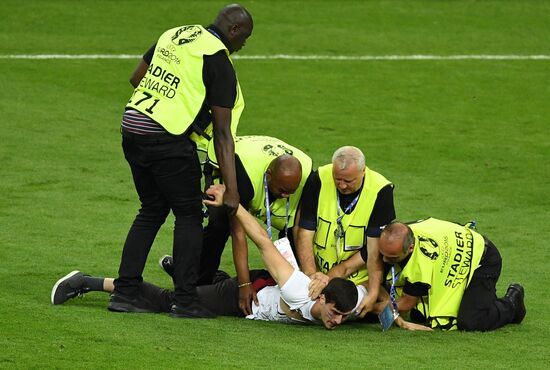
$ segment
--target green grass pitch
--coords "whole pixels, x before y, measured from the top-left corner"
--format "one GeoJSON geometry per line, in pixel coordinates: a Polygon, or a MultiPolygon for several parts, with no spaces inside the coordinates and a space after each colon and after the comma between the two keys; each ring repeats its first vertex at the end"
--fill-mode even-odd
{"type": "MultiPolygon", "coordinates": [[[[106,310],[107,294],[93,294],[53,307],[49,301],[51,285],[60,277],[74,269],[105,276],[116,276],[123,241],[139,205],[120,145],[119,125],[124,104],[132,92],[128,79],[138,60],[29,60],[0,58],[0,143],[0,369],[51,368],[134,369],[167,368],[453,368],[548,368],[550,319],[548,293],[550,181],[550,60],[234,60],[247,104],[238,133],[276,136],[310,153],[316,167],[328,162],[334,149],[342,145],[356,145],[365,151],[368,165],[394,182],[398,218],[408,220],[430,216],[459,221],[477,220],[479,230],[493,240],[503,255],[503,272],[497,289],[501,295],[513,280],[525,284],[527,316],[524,322],[489,333],[414,333],[395,329],[383,334],[376,325],[347,324],[331,332],[318,327],[255,322],[234,318],[210,320],[176,320],[164,315],[113,314],[106,310]]],[[[550,55],[550,2],[522,0],[498,1],[276,1],[243,0],[255,19],[254,33],[240,55],[511,55],[550,55]]],[[[165,29],[187,23],[208,24],[225,3],[218,1],[73,1],[0,1],[0,54],[143,54],[165,29]]],[[[157,236],[143,278],[169,288],[171,283],[156,265],[158,257],[170,251],[173,219],[169,219],[157,236]]],[[[225,270],[233,272],[229,247],[222,263],[225,270]]],[[[252,246],[252,267],[262,265],[252,246]]]]}

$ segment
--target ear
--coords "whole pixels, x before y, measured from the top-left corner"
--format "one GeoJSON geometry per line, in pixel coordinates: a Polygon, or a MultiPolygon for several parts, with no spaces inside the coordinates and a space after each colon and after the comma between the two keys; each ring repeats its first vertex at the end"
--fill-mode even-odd
{"type": "Polygon", "coordinates": [[[239,26],[238,24],[233,24],[230,28],[230,32],[234,34],[236,34],[238,32],[239,26]]]}
{"type": "Polygon", "coordinates": [[[326,298],[324,294],[320,294],[319,297],[319,302],[324,305],[326,302],[326,298]]]}
{"type": "Polygon", "coordinates": [[[266,174],[268,182],[270,182],[272,178],[273,170],[272,172],[271,168],[269,168],[266,170],[266,174]]]}

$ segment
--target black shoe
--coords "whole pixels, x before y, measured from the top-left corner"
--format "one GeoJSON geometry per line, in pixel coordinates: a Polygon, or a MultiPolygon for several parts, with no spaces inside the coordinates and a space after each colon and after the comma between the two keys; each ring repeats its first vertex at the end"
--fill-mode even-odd
{"type": "Polygon", "coordinates": [[[174,264],[173,257],[169,255],[163,255],[159,260],[159,264],[162,270],[163,269],[169,276],[173,277],[174,269],[174,264]]]}
{"type": "Polygon", "coordinates": [[[524,303],[524,287],[517,283],[512,283],[508,288],[505,297],[511,301],[515,311],[515,315],[513,319],[512,323],[521,323],[526,315],[526,309],[524,303]]]}
{"type": "Polygon", "coordinates": [[[81,296],[86,293],[91,289],[85,286],[84,276],[79,270],[75,270],[58,280],[55,284],[52,289],[51,296],[51,303],[55,305],[61,304],[65,302],[70,299],[81,296]]]}
{"type": "Polygon", "coordinates": [[[152,306],[146,299],[138,295],[136,296],[130,296],[124,295],[118,292],[113,292],[110,297],[110,301],[108,305],[108,310],[116,312],[148,313],[154,313],[159,312],[152,307],[152,306]]]}
{"type": "Polygon", "coordinates": [[[169,315],[175,318],[215,318],[216,316],[215,314],[197,302],[192,302],[191,304],[184,306],[177,304],[172,304],[172,306],[169,315]]]}

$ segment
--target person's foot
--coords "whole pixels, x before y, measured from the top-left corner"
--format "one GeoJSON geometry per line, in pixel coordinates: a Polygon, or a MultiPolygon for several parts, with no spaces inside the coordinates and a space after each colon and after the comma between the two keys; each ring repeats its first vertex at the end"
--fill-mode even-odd
{"type": "Polygon", "coordinates": [[[61,304],[65,302],[70,299],[81,296],[89,291],[89,288],[85,286],[84,275],[80,271],[76,270],[63,277],[58,280],[55,284],[52,289],[51,296],[51,303],[55,305],[61,304]]]}
{"type": "Polygon", "coordinates": [[[515,311],[515,315],[512,323],[521,323],[526,315],[526,308],[524,304],[524,290],[523,286],[517,283],[513,283],[509,285],[505,297],[511,301],[515,311]]]}
{"type": "Polygon", "coordinates": [[[111,294],[110,299],[108,306],[108,310],[115,312],[147,313],[154,313],[158,312],[147,300],[140,296],[128,296],[115,291],[111,294]]]}
{"type": "Polygon", "coordinates": [[[179,304],[173,303],[169,315],[175,318],[215,318],[216,316],[215,314],[199,303],[194,301],[190,304],[185,306],[179,304]]]}
{"type": "Polygon", "coordinates": [[[169,276],[173,277],[174,269],[174,264],[173,257],[169,255],[163,255],[159,260],[159,264],[162,270],[163,269],[169,276]]]}

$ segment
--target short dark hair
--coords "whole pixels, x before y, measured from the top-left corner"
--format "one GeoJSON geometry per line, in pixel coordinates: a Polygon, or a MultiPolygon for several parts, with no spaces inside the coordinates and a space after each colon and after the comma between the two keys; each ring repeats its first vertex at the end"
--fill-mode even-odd
{"type": "Polygon", "coordinates": [[[357,304],[358,296],[357,288],[354,283],[349,280],[341,278],[332,278],[321,293],[324,294],[327,303],[334,303],[336,309],[341,312],[348,312],[354,309],[357,304]]]}

